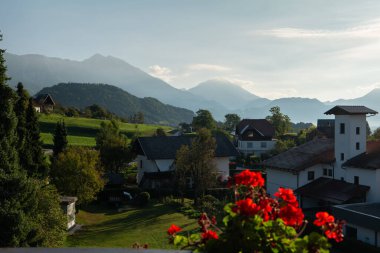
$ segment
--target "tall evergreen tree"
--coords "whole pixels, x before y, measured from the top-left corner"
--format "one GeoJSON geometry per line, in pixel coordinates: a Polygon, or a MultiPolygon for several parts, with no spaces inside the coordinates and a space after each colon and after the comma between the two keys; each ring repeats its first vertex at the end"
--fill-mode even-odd
{"type": "Polygon", "coordinates": [[[57,157],[59,153],[63,152],[67,147],[68,143],[67,138],[67,129],[63,120],[57,122],[53,139],[54,146],[53,147],[53,156],[56,157],[57,157]]]}
{"type": "Polygon", "coordinates": [[[0,48],[0,228],[0,247],[6,247],[27,246],[30,239],[33,238],[33,226],[30,217],[30,213],[34,211],[36,206],[34,197],[36,192],[31,181],[27,180],[26,173],[20,170],[17,149],[18,138],[17,137],[17,121],[13,106],[15,102],[16,97],[12,89],[5,83],[9,79],[6,75],[6,70],[4,56],[4,50],[0,48]]]}
{"type": "MultiPolygon", "coordinates": [[[[25,142],[27,129],[26,128],[26,113],[28,105],[29,94],[27,92],[24,88],[22,83],[18,83],[17,88],[17,101],[15,105],[14,111],[15,111],[18,122],[17,124],[18,144],[18,149],[23,151],[25,142]]],[[[24,156],[20,153],[20,159],[22,160],[24,156]]]]}
{"type": "Polygon", "coordinates": [[[28,157],[27,163],[25,168],[26,168],[30,176],[35,176],[41,178],[45,178],[48,174],[48,167],[45,161],[43,152],[42,147],[42,143],[40,139],[40,133],[37,113],[33,105],[33,99],[29,98],[28,106],[26,112],[26,127],[27,131],[25,145],[25,152],[28,157]]]}
{"type": "MultiPolygon", "coordinates": [[[[0,48],[0,247],[54,246],[61,246],[65,235],[64,216],[56,210],[60,209],[57,197],[44,190],[43,182],[39,180],[28,178],[26,171],[20,167],[18,155],[19,147],[17,121],[14,105],[17,103],[17,97],[12,90],[7,84],[6,70],[4,56],[4,50],[0,48]],[[56,242],[49,241],[53,238],[56,242]]],[[[24,133],[28,134],[28,127],[27,129],[24,133]]]]}

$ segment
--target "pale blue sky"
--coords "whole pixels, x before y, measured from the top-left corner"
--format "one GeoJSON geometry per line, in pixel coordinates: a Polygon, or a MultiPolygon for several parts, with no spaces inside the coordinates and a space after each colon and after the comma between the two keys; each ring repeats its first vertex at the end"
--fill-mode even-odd
{"type": "Polygon", "coordinates": [[[351,98],[361,96],[372,89],[380,86],[380,1],[334,0],[297,0],[258,1],[254,0],[239,1],[139,0],[131,1],[59,0],[0,0],[0,29],[4,36],[0,46],[11,53],[20,54],[34,53],[57,57],[79,60],[86,59],[96,53],[118,57],[143,70],[167,81],[172,85],[179,88],[190,88],[205,80],[215,78],[228,79],[254,93],[261,96],[272,98],[288,96],[299,96],[331,100],[339,98],[351,98]]]}

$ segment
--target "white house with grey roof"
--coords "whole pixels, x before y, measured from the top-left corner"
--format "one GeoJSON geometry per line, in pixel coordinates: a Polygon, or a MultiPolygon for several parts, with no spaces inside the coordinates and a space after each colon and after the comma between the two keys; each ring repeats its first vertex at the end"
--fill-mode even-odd
{"type": "MultiPolygon", "coordinates": [[[[175,159],[177,151],[184,145],[190,146],[194,137],[183,135],[181,136],[166,136],[144,137],[138,138],[134,144],[134,149],[137,154],[136,162],[138,167],[137,182],[141,187],[148,188],[171,188],[173,185],[173,174],[175,170],[175,159]]],[[[229,163],[231,158],[234,158],[240,154],[229,139],[223,135],[219,134],[214,136],[216,142],[216,146],[214,162],[222,179],[225,180],[229,177],[229,163]]]]}
{"type": "Polygon", "coordinates": [[[366,116],[378,114],[375,111],[363,106],[335,106],[324,114],[335,115],[334,125],[335,131],[333,138],[318,138],[273,157],[263,162],[266,168],[268,193],[273,194],[280,187],[284,187],[294,189],[298,196],[302,207],[323,206],[328,206],[347,203],[380,201],[380,158],[378,164],[376,159],[380,154],[374,147],[367,150],[367,146],[376,146],[376,144],[366,142],[366,116]],[[366,166],[371,163],[372,167],[366,166]]]}

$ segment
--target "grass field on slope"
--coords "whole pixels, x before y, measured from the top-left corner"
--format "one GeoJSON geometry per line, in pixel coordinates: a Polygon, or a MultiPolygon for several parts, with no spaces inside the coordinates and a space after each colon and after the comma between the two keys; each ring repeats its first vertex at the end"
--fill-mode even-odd
{"type": "Polygon", "coordinates": [[[173,223],[183,228],[185,232],[197,228],[197,224],[196,220],[190,219],[182,214],[175,211],[172,207],[161,204],[152,204],[145,208],[138,208],[121,212],[116,212],[116,210],[98,206],[91,206],[85,210],[80,210],[77,216],[77,223],[83,225],[82,229],[73,235],[68,237],[65,246],[70,247],[125,247],[129,248],[135,243],[143,244],[147,243],[150,248],[156,248],[167,249],[172,247],[169,245],[166,232],[169,227],[173,223]]]}
{"type": "MultiPolygon", "coordinates": [[[[54,114],[40,114],[39,119],[41,135],[41,139],[43,142],[45,147],[50,147],[53,143],[53,135],[55,128],[56,122],[63,119],[65,123],[68,130],[68,137],[69,145],[95,146],[95,137],[100,127],[101,122],[109,122],[108,120],[92,119],[88,118],[74,117],[66,117],[62,115],[54,114]]],[[[130,138],[137,133],[140,136],[149,136],[153,134],[158,127],[162,127],[165,131],[169,131],[172,129],[171,127],[154,125],[142,124],[120,123],[120,128],[122,133],[126,135],[130,138]]]]}

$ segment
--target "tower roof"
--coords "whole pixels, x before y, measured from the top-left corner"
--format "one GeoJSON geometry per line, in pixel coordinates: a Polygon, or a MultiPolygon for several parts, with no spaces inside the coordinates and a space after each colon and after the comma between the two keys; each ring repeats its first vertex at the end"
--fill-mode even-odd
{"type": "Polygon", "coordinates": [[[338,105],[327,111],[325,114],[330,115],[332,114],[337,115],[351,115],[370,114],[377,114],[378,112],[364,106],[348,106],[338,105]]]}

